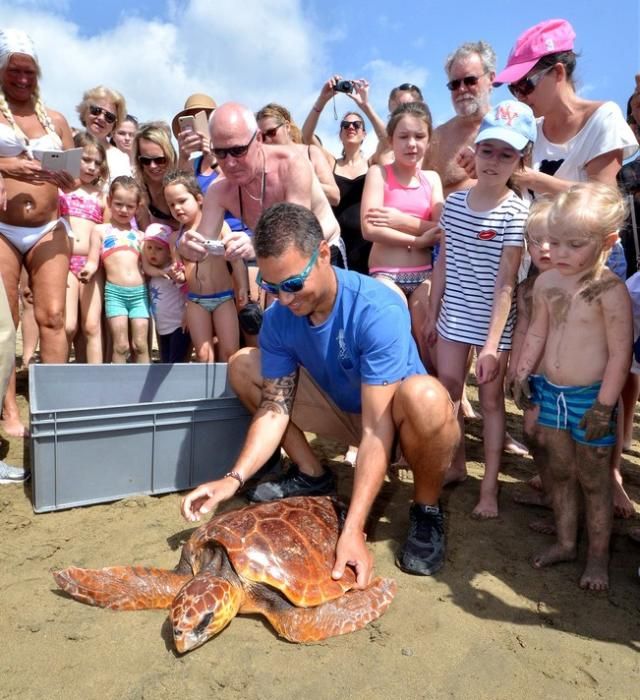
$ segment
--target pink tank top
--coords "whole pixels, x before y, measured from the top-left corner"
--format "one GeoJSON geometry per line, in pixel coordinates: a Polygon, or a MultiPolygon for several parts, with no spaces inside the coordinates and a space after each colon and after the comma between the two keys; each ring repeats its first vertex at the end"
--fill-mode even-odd
{"type": "Polygon", "coordinates": [[[425,175],[421,170],[417,170],[418,185],[410,187],[406,187],[398,182],[394,173],[392,165],[385,165],[386,178],[384,186],[384,206],[392,207],[398,210],[424,220],[428,219],[431,212],[432,189],[425,175]]]}

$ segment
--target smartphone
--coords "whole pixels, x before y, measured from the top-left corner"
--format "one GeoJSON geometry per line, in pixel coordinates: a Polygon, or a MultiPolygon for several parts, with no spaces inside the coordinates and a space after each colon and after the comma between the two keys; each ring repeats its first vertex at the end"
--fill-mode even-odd
{"type": "Polygon", "coordinates": [[[196,131],[195,122],[195,118],[192,114],[178,117],[178,121],[180,128],[180,132],[191,131],[196,131]]]}
{"type": "Polygon", "coordinates": [[[34,156],[42,162],[42,167],[55,172],[63,171],[67,171],[75,178],[80,177],[80,167],[83,150],[83,148],[75,148],[64,151],[34,151],[34,156]]]}

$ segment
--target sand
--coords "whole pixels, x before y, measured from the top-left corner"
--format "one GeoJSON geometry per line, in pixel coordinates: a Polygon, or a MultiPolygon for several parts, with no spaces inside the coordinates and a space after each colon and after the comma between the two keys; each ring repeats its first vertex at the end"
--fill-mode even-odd
{"type": "MultiPolygon", "coordinates": [[[[477,497],[482,472],[480,423],[466,425],[471,477],[443,494],[448,542],[446,567],[432,578],[406,576],[394,566],[394,554],[406,532],[411,484],[397,478],[385,484],[372,516],[369,537],[379,574],[396,577],[399,593],[386,615],[361,631],[307,647],[281,641],[259,617],[237,617],[218,638],[182,657],[173,652],[164,611],[114,612],[85,606],[59,593],[49,571],[69,565],[96,567],[113,564],[147,564],[171,568],[178,561],[180,546],[192,531],[178,515],[179,494],[133,498],[114,503],[37,515],[31,509],[30,486],[0,485],[0,639],[0,699],[152,699],[209,697],[241,699],[323,698],[638,698],[640,631],[639,547],[626,536],[630,521],[617,521],[612,546],[611,589],[608,593],[583,592],[577,585],[584,559],[584,541],[578,561],[538,572],[527,563],[531,555],[548,543],[549,537],[529,531],[527,522],[544,511],[514,504],[514,490],[533,472],[529,458],[505,457],[498,520],[478,523],[469,517],[477,497]]],[[[318,450],[332,459],[343,498],[350,494],[352,470],[339,462],[340,445],[317,441],[318,450]]],[[[629,492],[637,502],[640,495],[640,445],[634,441],[632,452],[622,459],[629,492]]],[[[16,465],[30,459],[21,439],[3,443],[3,456],[16,465]]],[[[21,372],[19,386],[21,408],[27,416],[25,374],[21,372]]],[[[509,416],[512,431],[519,436],[519,422],[515,413],[509,416]]]]}

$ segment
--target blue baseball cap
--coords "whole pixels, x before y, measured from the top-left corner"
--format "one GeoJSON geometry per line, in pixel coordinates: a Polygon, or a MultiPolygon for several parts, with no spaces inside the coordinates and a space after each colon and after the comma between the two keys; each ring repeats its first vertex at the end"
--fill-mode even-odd
{"type": "Polygon", "coordinates": [[[524,150],[528,143],[536,141],[537,131],[535,117],[530,107],[524,103],[514,100],[504,100],[490,110],[483,118],[475,143],[479,143],[486,140],[493,139],[503,141],[519,151],[524,150]]]}

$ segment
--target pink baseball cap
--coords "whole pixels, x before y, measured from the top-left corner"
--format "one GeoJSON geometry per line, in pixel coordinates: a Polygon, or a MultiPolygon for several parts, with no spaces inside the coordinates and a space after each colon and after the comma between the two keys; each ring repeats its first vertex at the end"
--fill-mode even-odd
{"type": "Polygon", "coordinates": [[[170,248],[170,241],[172,233],[172,229],[168,225],[157,223],[152,223],[146,228],[144,235],[144,241],[153,241],[170,248]]]}
{"type": "Polygon", "coordinates": [[[573,50],[574,46],[575,33],[570,23],[563,19],[550,19],[542,22],[526,30],[520,35],[511,51],[505,68],[494,78],[494,85],[517,82],[527,74],[543,56],[560,52],[573,50]]]}

